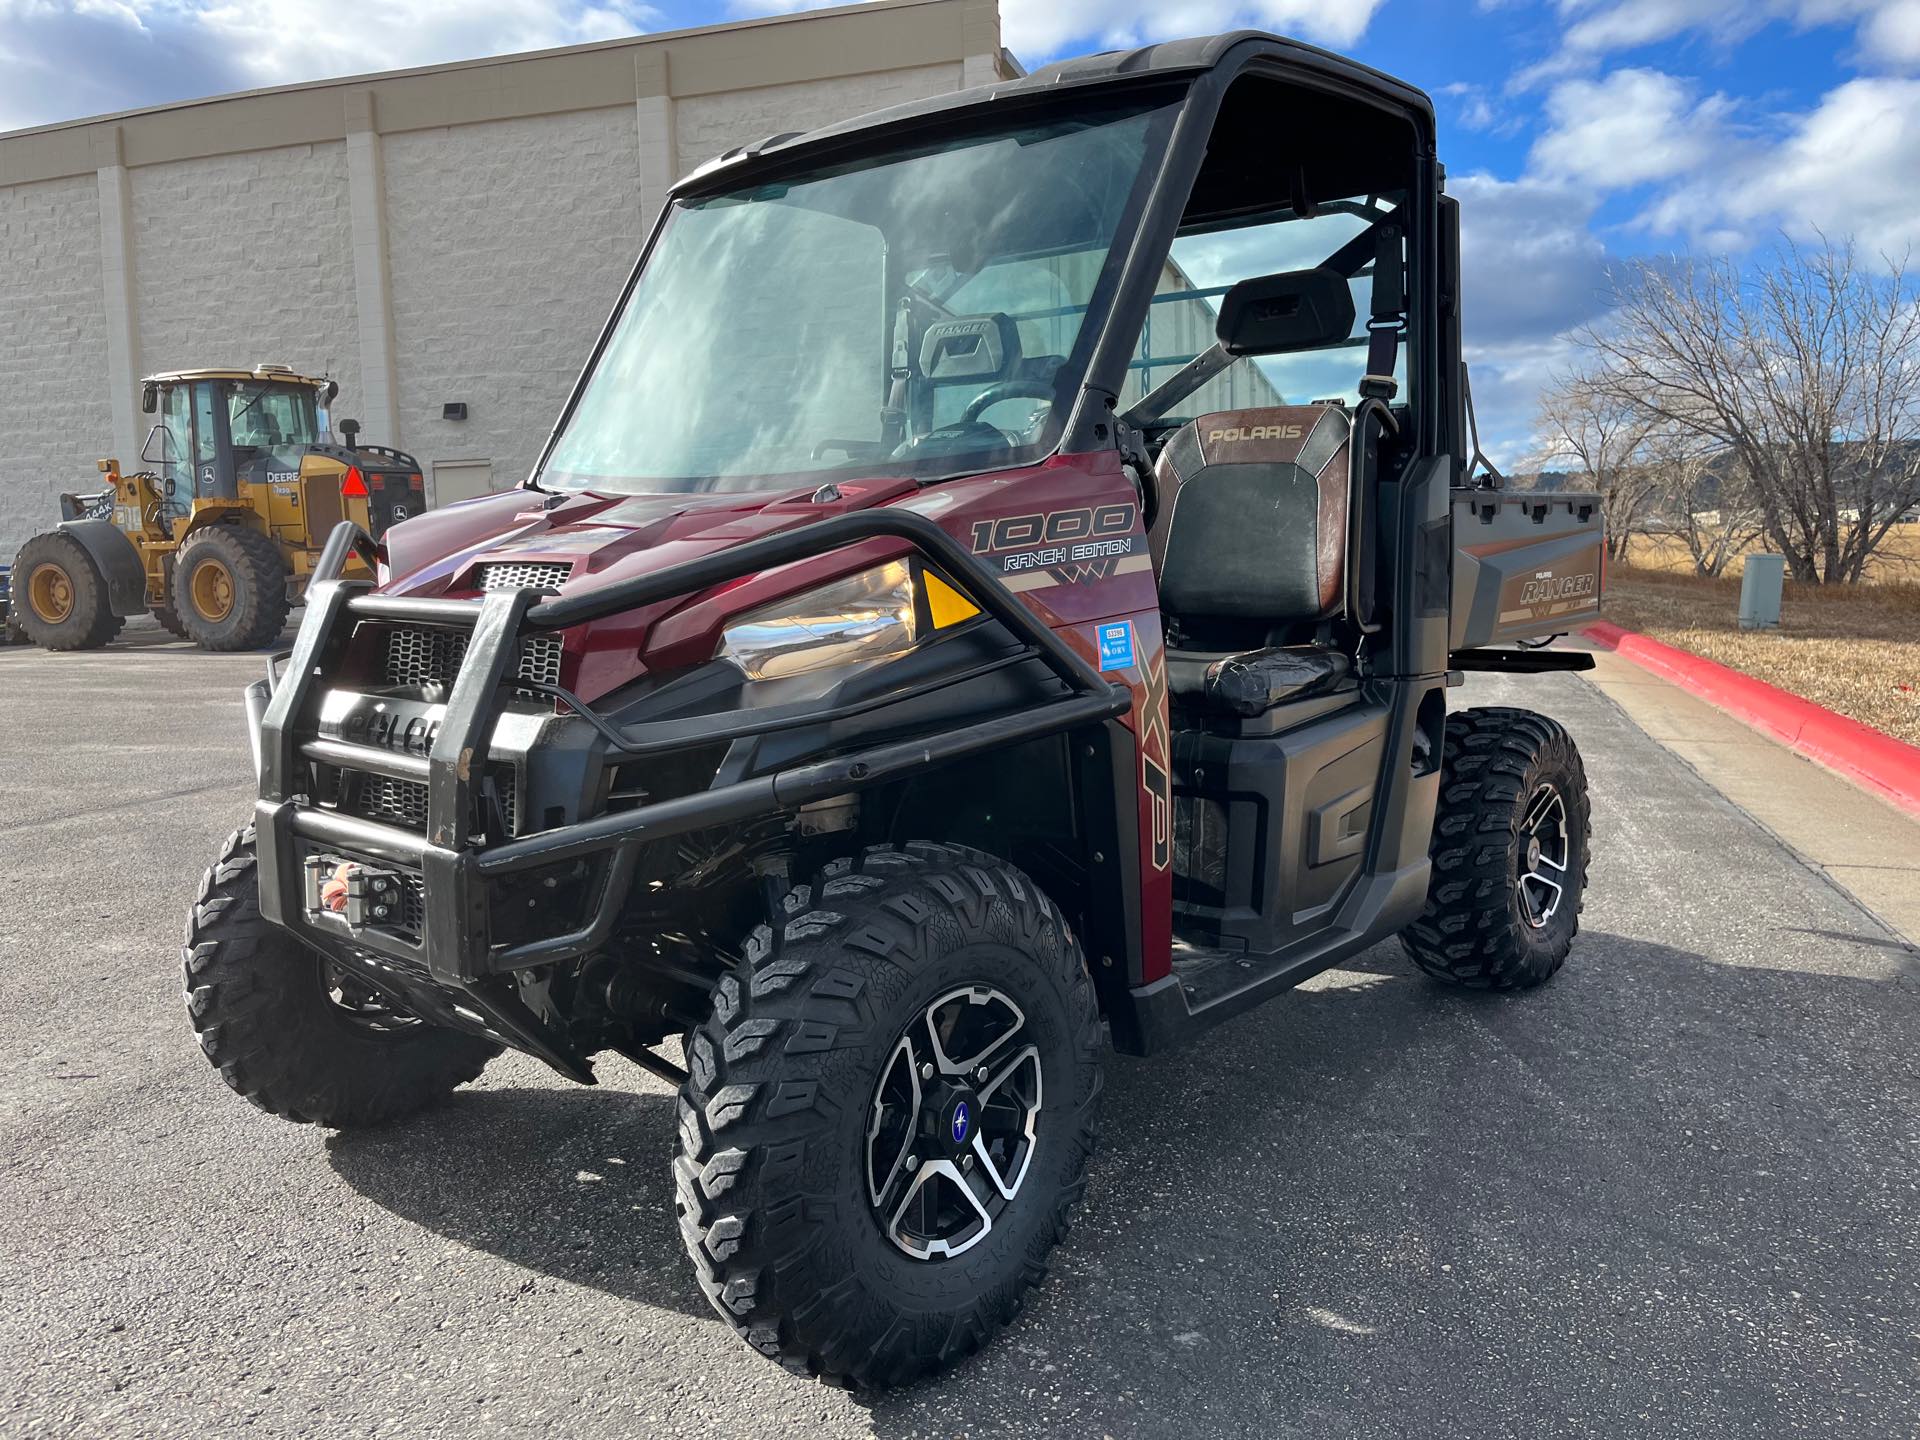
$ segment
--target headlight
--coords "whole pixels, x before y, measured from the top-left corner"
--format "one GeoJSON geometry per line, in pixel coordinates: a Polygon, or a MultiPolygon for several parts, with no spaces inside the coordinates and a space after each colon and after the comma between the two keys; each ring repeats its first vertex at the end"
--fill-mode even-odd
{"type": "Polygon", "coordinates": [[[752,680],[779,679],[857,662],[890,658],[910,650],[919,636],[914,577],[906,561],[897,561],[830,584],[743,618],[724,631],[719,656],[733,661],[752,680]]]}

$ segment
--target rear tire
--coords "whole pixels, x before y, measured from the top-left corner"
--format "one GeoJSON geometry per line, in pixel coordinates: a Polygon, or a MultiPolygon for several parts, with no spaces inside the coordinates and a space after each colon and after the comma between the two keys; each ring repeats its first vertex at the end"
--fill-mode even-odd
{"type": "Polygon", "coordinates": [[[1571,949],[1583,903],[1590,847],[1590,809],[1582,760],[1571,737],[1557,722],[1524,709],[1486,707],[1447,716],[1439,809],[1434,828],[1430,890],[1423,915],[1401,935],[1404,945],[1417,967],[1444,984],[1503,991],[1540,985],[1557,973],[1571,949]]]}
{"type": "Polygon", "coordinates": [[[99,648],[119,634],[124,620],[112,612],[107,583],[85,547],[66,533],[55,531],[29,538],[18,553],[11,576],[11,617],[30,641],[47,650],[66,651],[99,648]]]}
{"type": "Polygon", "coordinates": [[[283,631],[290,611],[286,566],[277,544],[265,534],[236,524],[217,524],[193,533],[181,547],[173,578],[172,605],[188,637],[210,651],[235,651],[261,648],[273,642],[283,631]]]}
{"type": "Polygon", "coordinates": [[[959,846],[918,843],[837,862],[786,897],[780,935],[763,925],[750,937],[741,969],[720,982],[711,1018],[690,1036],[675,1171],[678,1215],[703,1292],[752,1347],[798,1373],[845,1385],[895,1385],[968,1356],[1019,1311],[1083,1190],[1100,1085],[1098,1013],[1080,948],[1057,908],[1017,869],[959,846]],[[944,1026],[950,1053],[927,1041],[944,1026]]]}
{"type": "Polygon", "coordinates": [[[476,1077],[501,1047],[481,1038],[425,1024],[345,981],[320,954],[264,919],[259,910],[253,826],[230,834],[214,864],[206,871],[188,922],[182,957],[187,1012],[205,1055],[233,1090],[259,1108],[293,1122],[347,1129],[379,1125],[441,1101],[459,1085],[476,1077]]]}

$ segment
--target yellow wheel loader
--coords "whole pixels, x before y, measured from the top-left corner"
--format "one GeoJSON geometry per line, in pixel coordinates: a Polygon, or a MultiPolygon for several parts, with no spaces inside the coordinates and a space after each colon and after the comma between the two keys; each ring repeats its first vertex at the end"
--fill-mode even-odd
{"type": "Polygon", "coordinates": [[[118,635],[127,616],[150,612],[171,632],[216,652],[263,647],[279,637],[332,528],[347,519],[375,534],[426,508],[422,472],[413,457],[386,447],[358,445],[355,421],[339,422],[346,443],[335,443],[328,409],[339,388],[331,379],[302,376],[281,365],[249,369],[205,369],[155,374],[142,382],[142,409],[155,418],[140,459],[154,468],[124,474],[115,458],[98,462],[109,487],[97,493],[62,495],[60,525],[25,542],[12,570],[12,619],[31,641],[50,650],[97,648],[118,635]]]}

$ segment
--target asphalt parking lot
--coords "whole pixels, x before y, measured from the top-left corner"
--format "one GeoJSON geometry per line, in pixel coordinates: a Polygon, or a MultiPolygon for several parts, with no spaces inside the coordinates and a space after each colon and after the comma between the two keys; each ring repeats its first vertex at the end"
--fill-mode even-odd
{"type": "Polygon", "coordinates": [[[201,865],[245,812],[250,782],[238,695],[260,658],[207,656],[148,631],[92,656],[0,649],[0,1279],[0,1433],[30,1435],[1030,1436],[1916,1436],[1920,1404],[1920,961],[1907,945],[1727,802],[1596,691],[1572,676],[1476,685],[1469,698],[1528,702],[1563,719],[1584,749],[1595,795],[1596,861],[1580,945],[1554,985],[1518,1000],[1441,993],[1385,946],[1171,1058],[1111,1063],[1100,1154],[1078,1225],[1026,1315],[984,1355],[943,1380],[873,1400],[798,1382],[744,1350],[707,1310],[681,1259],[667,1167],[674,1111],[666,1085],[610,1057],[599,1089],[580,1089],[512,1056],[446,1107],[392,1129],[345,1137],[271,1120],[228,1093],[195,1048],[180,1009],[176,945],[201,865]]]}

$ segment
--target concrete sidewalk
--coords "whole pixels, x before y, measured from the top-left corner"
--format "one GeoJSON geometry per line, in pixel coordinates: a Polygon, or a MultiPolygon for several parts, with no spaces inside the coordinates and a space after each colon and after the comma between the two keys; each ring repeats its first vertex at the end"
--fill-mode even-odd
{"type": "Polygon", "coordinates": [[[1686,762],[1701,778],[1767,829],[1810,868],[1847,893],[1915,947],[1920,949],[1920,823],[1885,801],[1663,679],[1610,651],[1592,646],[1597,668],[1583,677],[1616,703],[1641,730],[1686,762]]]}

